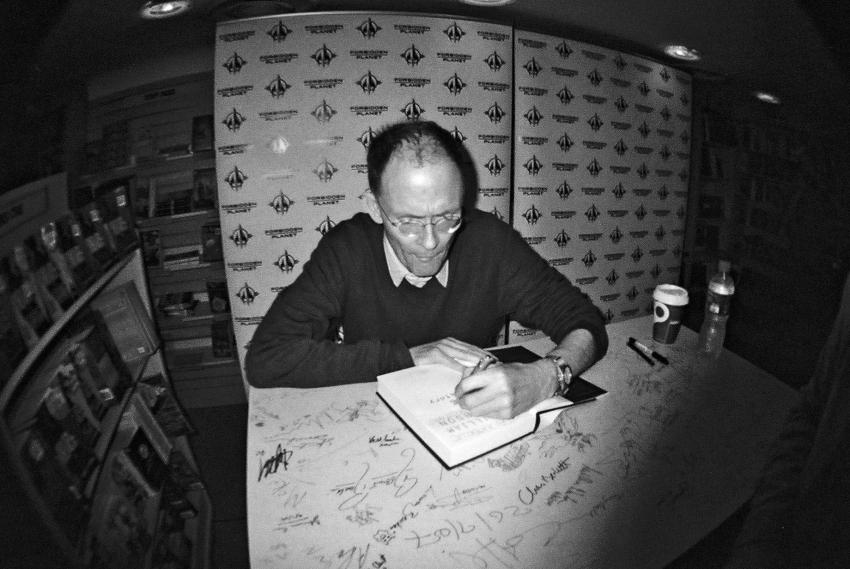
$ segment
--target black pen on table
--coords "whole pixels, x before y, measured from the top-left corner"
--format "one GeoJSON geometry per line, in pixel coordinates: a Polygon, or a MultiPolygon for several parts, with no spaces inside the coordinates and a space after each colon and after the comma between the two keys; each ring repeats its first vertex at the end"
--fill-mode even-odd
{"type": "Polygon", "coordinates": [[[655,366],[655,362],[643,351],[635,345],[633,337],[632,339],[631,337],[627,343],[627,346],[635,352],[651,366],[655,366]]]}
{"type": "Polygon", "coordinates": [[[669,364],[669,360],[664,356],[656,351],[652,350],[645,345],[641,343],[634,338],[630,337],[629,340],[629,344],[634,346],[638,350],[647,358],[650,356],[665,365],[669,364]]]}

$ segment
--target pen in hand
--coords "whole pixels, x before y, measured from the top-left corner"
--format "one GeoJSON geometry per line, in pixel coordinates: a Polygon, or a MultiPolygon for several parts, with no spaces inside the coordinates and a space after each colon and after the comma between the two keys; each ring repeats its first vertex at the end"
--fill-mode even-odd
{"type": "Polygon", "coordinates": [[[475,389],[464,392],[460,392],[460,384],[465,378],[471,376],[488,368],[493,363],[498,361],[498,359],[491,355],[486,355],[478,360],[476,364],[469,373],[464,373],[460,383],[458,382],[455,391],[455,395],[457,399],[461,399],[464,396],[479,390],[480,388],[475,389]]]}

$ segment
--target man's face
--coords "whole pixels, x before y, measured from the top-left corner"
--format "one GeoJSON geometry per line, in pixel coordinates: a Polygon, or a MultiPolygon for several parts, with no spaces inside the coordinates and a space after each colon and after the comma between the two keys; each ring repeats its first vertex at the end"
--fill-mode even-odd
{"type": "Polygon", "coordinates": [[[460,171],[453,161],[443,156],[432,157],[421,164],[409,161],[403,153],[390,159],[382,175],[378,200],[383,212],[373,210],[373,218],[379,215],[384,226],[384,231],[393,250],[408,270],[415,275],[423,277],[432,276],[439,272],[447,258],[453,234],[436,230],[433,225],[426,225],[423,229],[421,236],[410,236],[403,233],[390,222],[408,219],[420,220],[425,222],[434,221],[443,214],[460,214],[463,196],[463,185],[460,171]]]}

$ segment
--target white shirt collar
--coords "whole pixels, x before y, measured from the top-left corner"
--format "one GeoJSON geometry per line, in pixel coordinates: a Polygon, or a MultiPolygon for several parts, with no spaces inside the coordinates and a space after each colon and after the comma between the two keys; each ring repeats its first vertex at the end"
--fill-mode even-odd
{"type": "MultiPolygon", "coordinates": [[[[412,285],[418,288],[422,288],[432,277],[421,277],[413,274],[405,267],[392,248],[385,234],[383,238],[383,243],[387,265],[391,279],[396,287],[400,286],[402,279],[406,280],[412,285]]],[[[436,276],[438,281],[443,287],[447,286],[449,270],[449,263],[447,259],[436,276]]]]}

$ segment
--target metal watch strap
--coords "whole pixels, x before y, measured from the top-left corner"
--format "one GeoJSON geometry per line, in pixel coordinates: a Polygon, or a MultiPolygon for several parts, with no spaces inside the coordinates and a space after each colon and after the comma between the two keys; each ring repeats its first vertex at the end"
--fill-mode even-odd
{"type": "Polygon", "coordinates": [[[569,364],[560,356],[556,354],[549,354],[544,357],[554,363],[556,367],[558,386],[552,396],[557,395],[564,396],[572,380],[572,370],[569,364]]]}

